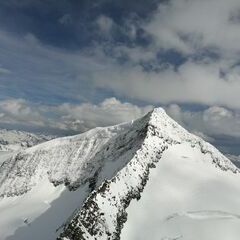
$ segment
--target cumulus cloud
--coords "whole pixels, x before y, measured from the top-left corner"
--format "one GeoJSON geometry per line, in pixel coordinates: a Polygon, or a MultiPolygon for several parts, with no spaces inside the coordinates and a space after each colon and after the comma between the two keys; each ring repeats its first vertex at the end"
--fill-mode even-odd
{"type": "Polygon", "coordinates": [[[223,77],[220,75],[221,66],[221,62],[195,62],[190,60],[182,65],[176,70],[175,70],[173,66],[164,66],[159,72],[147,72],[139,66],[130,67],[126,66],[111,65],[106,67],[104,72],[94,72],[97,74],[93,77],[96,87],[110,88],[117,93],[120,93],[126,96],[130,96],[141,100],[145,100],[156,103],[166,103],[166,104],[174,102],[179,103],[198,103],[210,105],[220,105],[227,106],[231,108],[240,108],[239,101],[240,83],[238,75],[239,70],[230,72],[223,77]]]}
{"type": "MultiPolygon", "coordinates": [[[[76,104],[64,103],[56,105],[38,104],[27,101],[23,99],[10,99],[0,101],[0,126],[6,124],[14,128],[15,126],[35,128],[45,132],[49,132],[71,134],[83,132],[95,127],[113,125],[132,120],[142,116],[151,110],[154,106],[150,105],[142,107],[126,102],[122,102],[114,98],[108,98],[98,104],[86,103],[76,104]]],[[[174,119],[184,127],[208,141],[212,142],[219,136],[225,136],[229,137],[240,138],[240,112],[231,110],[221,107],[213,106],[200,111],[183,110],[179,105],[172,104],[165,107],[167,113],[174,119]]]]}
{"type": "Polygon", "coordinates": [[[18,123],[23,124],[29,124],[40,126],[44,126],[44,120],[38,110],[29,104],[25,100],[21,99],[11,99],[7,100],[4,100],[0,101],[0,114],[1,112],[0,119],[0,123],[18,124],[18,123]]]}
{"type": "Polygon", "coordinates": [[[226,136],[230,137],[239,138],[240,136],[240,112],[231,110],[221,107],[217,106],[213,106],[200,111],[194,111],[184,110],[179,106],[175,104],[171,104],[166,109],[167,113],[171,116],[178,122],[182,125],[201,137],[213,142],[215,137],[222,136],[226,136]]]}
{"type": "Polygon", "coordinates": [[[132,120],[142,116],[152,109],[152,106],[140,107],[130,103],[120,101],[115,98],[108,98],[96,105],[91,103],[73,104],[65,103],[58,105],[48,105],[32,103],[22,99],[12,99],[0,101],[0,125],[5,124],[12,125],[13,127],[17,125],[24,126],[40,129],[45,132],[57,130],[67,133],[80,133],[95,127],[113,125],[132,120]]]}
{"type": "MultiPolygon", "coordinates": [[[[150,45],[141,46],[136,43],[131,45],[117,44],[112,41],[108,46],[107,50],[97,44],[90,48],[84,48],[79,51],[72,52],[44,45],[33,34],[29,33],[23,38],[14,36],[0,30],[0,47],[2,51],[0,61],[6,69],[13,70],[11,74],[3,74],[4,70],[0,68],[1,79],[0,84],[2,99],[7,97],[32,98],[37,101],[62,102],[92,101],[90,97],[100,92],[101,96],[110,91],[112,95],[148,102],[154,104],[189,103],[204,104],[210,106],[221,106],[240,110],[240,87],[239,42],[240,38],[239,21],[239,14],[240,4],[238,0],[225,1],[221,0],[180,0],[178,1],[168,1],[159,5],[152,17],[146,23],[141,22],[142,28],[152,37],[150,45]],[[185,59],[178,67],[161,59],[161,55],[157,54],[163,50],[167,53],[172,50],[176,51],[176,56],[181,53],[185,59]]],[[[108,17],[102,14],[97,20],[97,25],[101,31],[110,34],[113,25],[118,24],[108,17]]],[[[138,35],[134,21],[130,21],[131,29],[135,29],[133,36],[138,35]]]]}
{"type": "Polygon", "coordinates": [[[158,11],[151,22],[146,25],[146,29],[154,35],[157,43],[161,47],[168,48],[174,48],[185,53],[191,53],[203,48],[214,48],[218,50],[223,54],[234,54],[239,53],[239,44],[240,39],[239,22],[239,14],[240,4],[238,0],[231,0],[227,1],[221,0],[182,0],[176,1],[170,0],[164,4],[160,4],[158,11]]]}
{"type": "Polygon", "coordinates": [[[156,103],[197,103],[209,105],[221,105],[226,107],[240,109],[240,96],[239,98],[240,86],[239,45],[240,37],[239,22],[239,16],[240,2],[236,0],[224,1],[212,0],[208,1],[204,0],[195,0],[191,1],[183,0],[178,1],[168,1],[159,5],[159,7],[152,19],[145,24],[144,29],[154,38],[151,46],[147,48],[119,46],[114,48],[115,56],[127,56],[131,63],[120,65],[110,61],[106,61],[105,70],[101,72],[97,72],[93,77],[95,86],[103,88],[110,88],[116,93],[129,97],[133,97],[140,100],[145,100],[156,103]],[[186,60],[179,66],[165,62],[158,61],[156,54],[164,49],[166,53],[173,50],[177,51],[176,58],[182,54],[186,60]],[[151,67],[147,72],[139,63],[144,62],[151,67]]]}

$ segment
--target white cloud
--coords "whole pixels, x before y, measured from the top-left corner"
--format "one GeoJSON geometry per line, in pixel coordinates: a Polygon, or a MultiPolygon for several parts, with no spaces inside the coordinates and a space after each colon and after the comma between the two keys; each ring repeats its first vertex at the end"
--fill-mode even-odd
{"type": "Polygon", "coordinates": [[[29,104],[29,103],[22,99],[10,99],[8,100],[4,100],[0,101],[0,115],[1,113],[0,122],[2,123],[19,124],[29,124],[39,126],[44,126],[44,120],[37,108],[35,108],[29,104]]]}
{"type": "Polygon", "coordinates": [[[96,87],[109,88],[113,90],[117,94],[121,94],[125,96],[156,103],[193,103],[211,105],[220,105],[236,109],[240,109],[240,74],[239,57],[240,49],[239,45],[240,39],[239,16],[240,2],[237,0],[231,0],[227,1],[221,0],[195,0],[191,1],[186,0],[172,1],[160,5],[153,18],[145,24],[144,29],[154,36],[154,42],[150,48],[140,48],[136,46],[131,48],[125,46],[117,47],[114,49],[119,55],[126,54],[132,63],[120,65],[113,61],[106,60],[104,71],[97,72],[93,72],[93,81],[96,87]],[[173,66],[165,64],[158,66],[158,71],[145,71],[137,64],[141,61],[145,61],[150,64],[153,60],[156,65],[156,54],[159,49],[172,50],[180,51],[188,60],[177,69],[173,66]],[[208,51],[216,53],[216,57],[210,58],[208,51]]]}
{"type": "MultiPolygon", "coordinates": [[[[148,21],[144,27],[148,32],[155,36],[155,41],[148,48],[136,46],[129,47],[124,45],[116,46],[112,43],[108,46],[113,57],[107,56],[99,45],[93,48],[83,49],[79,52],[70,52],[43,45],[39,40],[30,33],[26,35],[24,39],[18,39],[0,31],[0,43],[3,47],[5,53],[0,56],[0,61],[5,61],[4,66],[15,71],[11,74],[11,78],[6,76],[0,83],[3,97],[10,92],[21,92],[23,96],[27,96],[31,92],[41,99],[62,98],[89,101],[89,97],[100,90],[107,91],[112,91],[118,96],[145,101],[155,104],[188,103],[205,104],[211,106],[219,105],[234,109],[240,109],[240,67],[238,63],[238,59],[240,36],[240,30],[236,22],[240,2],[236,0],[225,1],[221,0],[195,0],[191,1],[181,0],[160,5],[153,18],[148,21]],[[157,60],[156,53],[163,48],[170,50],[175,49],[181,51],[188,60],[177,68],[166,63],[160,64],[157,60]],[[212,59],[206,56],[195,59],[205,48],[212,49],[221,55],[219,59],[212,59]],[[138,62],[144,62],[155,65],[157,71],[145,71],[138,62]],[[126,55],[129,61],[119,63],[116,58],[126,55]]],[[[105,15],[98,17],[97,23],[101,31],[109,33],[115,23],[105,15]]]]}
{"type": "Polygon", "coordinates": [[[107,98],[102,102],[97,105],[89,103],[84,103],[79,105],[63,104],[57,107],[57,112],[61,112],[62,115],[67,122],[70,120],[75,122],[76,119],[78,124],[80,124],[83,128],[87,129],[92,128],[98,126],[105,126],[112,125],[132,120],[137,118],[143,115],[152,109],[152,106],[139,107],[130,103],[123,103],[115,98],[107,98]]]}
{"type": "Polygon", "coordinates": [[[116,93],[121,94],[139,99],[157,103],[169,103],[173,102],[182,103],[198,103],[210,105],[224,105],[233,108],[240,108],[240,80],[239,76],[234,70],[223,78],[220,76],[220,72],[222,64],[221,62],[198,62],[188,61],[176,70],[171,66],[169,66],[159,72],[146,72],[141,67],[137,66],[134,67],[111,65],[105,68],[105,71],[99,72],[93,72],[96,87],[109,88],[113,89],[116,93]]]}
{"type": "Polygon", "coordinates": [[[210,137],[220,136],[224,136],[240,138],[240,112],[231,110],[221,107],[217,106],[213,106],[201,111],[196,111],[182,110],[178,105],[172,104],[166,108],[167,113],[171,116],[182,125],[201,137],[205,138],[206,140],[213,141],[210,137]]]}
{"type": "Polygon", "coordinates": [[[121,102],[115,98],[108,98],[96,105],[91,103],[73,104],[66,103],[58,105],[50,105],[36,104],[20,99],[12,99],[0,101],[0,124],[21,125],[31,127],[36,127],[46,131],[49,129],[62,130],[70,132],[73,131],[78,132],[82,132],[95,127],[113,125],[132,120],[142,116],[152,109],[152,106],[141,107],[125,102],[121,102]]]}
{"type": "MultiPolygon", "coordinates": [[[[154,107],[150,105],[142,107],[126,102],[122,102],[114,98],[108,98],[98,104],[87,103],[75,104],[66,103],[55,105],[38,104],[29,102],[23,99],[10,99],[0,101],[0,125],[7,124],[13,126],[25,126],[40,129],[45,132],[53,130],[66,133],[83,132],[92,128],[102,126],[106,126],[118,124],[123,122],[127,122],[142,116],[148,112],[154,107]]],[[[166,107],[167,113],[184,127],[208,141],[214,142],[214,138],[219,135],[221,136],[240,137],[240,112],[227,109],[222,107],[214,106],[201,111],[194,111],[184,110],[178,105],[172,104],[166,107]]]]}
{"type": "Polygon", "coordinates": [[[164,4],[160,4],[158,11],[151,22],[146,25],[146,30],[154,35],[159,46],[167,48],[174,48],[185,53],[190,53],[202,48],[218,48],[221,53],[231,53],[231,54],[239,52],[239,44],[240,38],[239,21],[233,21],[233,19],[237,19],[239,16],[240,2],[237,0],[191,0],[193,1],[185,0],[181,0],[175,1],[171,0],[164,4]]]}
{"type": "Polygon", "coordinates": [[[141,67],[134,65],[128,65],[120,66],[116,64],[106,64],[105,71],[96,74],[93,78],[97,87],[110,88],[118,93],[138,99],[158,103],[169,103],[173,102],[182,103],[197,103],[211,105],[221,105],[233,108],[240,108],[240,69],[238,61],[240,51],[239,44],[240,40],[239,17],[240,1],[236,0],[225,1],[221,0],[195,0],[191,1],[184,0],[172,1],[160,5],[158,10],[151,21],[145,25],[145,29],[155,37],[155,48],[149,49],[118,47],[117,49],[120,54],[126,54],[135,65],[139,61],[150,61],[155,58],[154,51],[163,48],[169,50],[174,49],[183,53],[189,60],[182,65],[177,70],[170,65],[162,67],[163,71],[153,72],[145,72],[141,67]],[[191,55],[198,55],[206,49],[214,51],[220,55],[220,59],[213,59],[206,57],[196,61],[191,55]],[[224,75],[220,75],[223,71],[224,75]]]}

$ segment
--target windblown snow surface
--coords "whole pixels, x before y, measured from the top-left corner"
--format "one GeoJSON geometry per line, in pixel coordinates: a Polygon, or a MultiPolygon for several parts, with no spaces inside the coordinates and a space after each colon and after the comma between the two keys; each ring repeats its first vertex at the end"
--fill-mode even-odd
{"type": "Polygon", "coordinates": [[[172,240],[176,239],[195,240],[239,240],[240,234],[240,177],[239,170],[230,161],[211,145],[199,138],[189,133],[167,116],[163,110],[158,108],[138,120],[128,123],[106,128],[97,128],[76,136],[55,139],[22,151],[6,158],[0,167],[0,239],[25,240],[54,240],[75,240],[79,239],[104,240],[118,239],[129,240],[172,240]]]}

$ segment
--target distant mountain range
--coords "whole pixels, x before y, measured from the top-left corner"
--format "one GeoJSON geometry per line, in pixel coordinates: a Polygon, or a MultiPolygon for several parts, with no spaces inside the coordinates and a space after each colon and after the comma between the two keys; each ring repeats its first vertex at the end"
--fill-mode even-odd
{"type": "Polygon", "coordinates": [[[27,132],[21,131],[2,129],[0,129],[0,151],[16,151],[21,149],[25,149],[27,148],[51,139],[55,137],[52,136],[48,136],[40,134],[35,134],[27,132]]]}

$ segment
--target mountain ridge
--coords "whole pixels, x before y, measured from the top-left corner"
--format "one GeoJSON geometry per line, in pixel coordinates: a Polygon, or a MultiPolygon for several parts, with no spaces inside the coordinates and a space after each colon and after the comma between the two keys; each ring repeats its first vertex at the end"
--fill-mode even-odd
{"type": "Polygon", "coordinates": [[[133,199],[140,199],[143,190],[148,180],[150,169],[156,167],[163,154],[169,147],[186,143],[195,148],[203,154],[208,155],[211,162],[217,169],[234,173],[239,173],[238,169],[224,156],[210,144],[188,132],[168,116],[163,109],[156,108],[145,116],[132,122],[110,127],[94,129],[80,135],[55,139],[20,152],[3,163],[0,168],[0,196],[4,198],[11,196],[19,196],[24,195],[34,189],[38,182],[45,178],[56,187],[64,184],[70,190],[77,190],[87,185],[87,197],[83,200],[75,211],[66,216],[66,221],[61,227],[57,229],[58,239],[64,240],[71,239],[120,239],[121,230],[127,219],[126,209],[133,199]]]}

